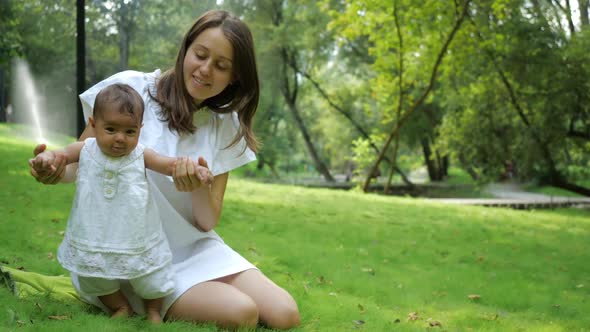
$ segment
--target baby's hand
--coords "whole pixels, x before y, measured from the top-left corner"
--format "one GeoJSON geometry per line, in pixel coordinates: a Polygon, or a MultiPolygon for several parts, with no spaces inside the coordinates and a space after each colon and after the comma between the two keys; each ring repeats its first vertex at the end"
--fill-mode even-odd
{"type": "Polygon", "coordinates": [[[195,164],[195,170],[198,178],[201,183],[202,184],[207,185],[211,185],[213,182],[213,176],[211,172],[208,167],[208,165],[206,161],[203,157],[199,157],[197,162],[195,164]]]}
{"type": "Polygon", "coordinates": [[[54,172],[56,169],[55,165],[56,155],[55,151],[44,151],[33,158],[29,161],[30,165],[37,173],[42,174],[54,172]]]}

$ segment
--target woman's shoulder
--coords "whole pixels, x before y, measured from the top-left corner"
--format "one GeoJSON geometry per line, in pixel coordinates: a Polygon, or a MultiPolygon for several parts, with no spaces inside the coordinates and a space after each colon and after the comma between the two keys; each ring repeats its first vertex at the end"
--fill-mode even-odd
{"type": "Polygon", "coordinates": [[[117,73],[109,77],[104,81],[110,81],[110,83],[124,83],[129,85],[135,89],[140,92],[149,84],[154,82],[159,77],[161,72],[159,68],[152,72],[144,72],[133,70],[128,70],[117,73]]]}

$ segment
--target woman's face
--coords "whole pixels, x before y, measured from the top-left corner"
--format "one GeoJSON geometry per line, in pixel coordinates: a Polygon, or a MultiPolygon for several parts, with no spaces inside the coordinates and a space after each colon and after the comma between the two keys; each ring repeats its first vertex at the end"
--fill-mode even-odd
{"type": "Polygon", "coordinates": [[[225,37],[220,27],[210,28],[201,32],[188,48],[184,58],[183,67],[183,76],[186,88],[191,97],[199,104],[206,99],[215,96],[224,90],[233,81],[233,60],[234,50],[228,39],[225,37]]]}

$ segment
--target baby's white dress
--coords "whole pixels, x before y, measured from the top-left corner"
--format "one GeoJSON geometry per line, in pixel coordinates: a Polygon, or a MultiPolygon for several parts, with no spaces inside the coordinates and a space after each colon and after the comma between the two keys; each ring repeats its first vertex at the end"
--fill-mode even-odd
{"type": "MultiPolygon", "coordinates": [[[[254,152],[247,147],[243,138],[236,144],[228,148],[240,128],[236,113],[218,114],[203,108],[194,114],[194,123],[198,129],[192,135],[179,135],[168,128],[168,123],[160,120],[160,107],[148,94],[155,95],[155,81],[160,75],[160,69],[150,73],[127,71],[118,73],[98,83],[80,95],[85,118],[91,116],[95,98],[99,91],[106,86],[115,83],[126,83],[139,92],[145,102],[145,109],[142,128],[139,140],[145,147],[167,156],[188,156],[192,158],[204,157],[214,175],[222,174],[256,159],[254,152]]],[[[172,254],[172,263],[176,291],[164,298],[161,312],[164,316],[170,306],[185,292],[196,284],[251,269],[257,268],[224,243],[215,231],[202,232],[192,225],[193,214],[190,193],[176,191],[172,178],[148,170],[148,180],[160,213],[162,223],[172,254]]],[[[134,293],[129,285],[123,282],[122,289],[136,313],[144,313],[143,306],[140,298],[134,293]]],[[[79,290],[76,274],[72,274],[72,280],[81,297],[90,303],[107,310],[97,298],[84,293],[79,290]]]]}
{"type": "Polygon", "coordinates": [[[157,207],[149,189],[144,159],[144,146],[140,144],[126,156],[115,158],[105,155],[100,149],[95,138],[87,138],[80,152],[76,192],[63,240],[58,250],[58,260],[64,268],[81,276],[109,279],[132,279],[144,276],[152,272],[168,267],[172,259],[167,240],[162,228],[157,207]]]}

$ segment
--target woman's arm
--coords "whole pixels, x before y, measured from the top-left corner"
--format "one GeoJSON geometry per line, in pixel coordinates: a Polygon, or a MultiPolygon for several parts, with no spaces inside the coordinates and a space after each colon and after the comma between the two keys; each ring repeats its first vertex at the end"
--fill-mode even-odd
{"type": "Polygon", "coordinates": [[[216,227],[219,221],[221,214],[224,196],[229,175],[229,173],[224,173],[214,177],[213,182],[210,186],[202,186],[192,192],[192,203],[194,224],[200,231],[209,231],[216,227]]]}

